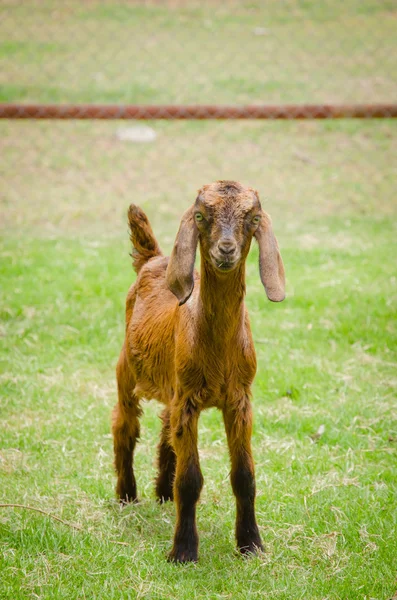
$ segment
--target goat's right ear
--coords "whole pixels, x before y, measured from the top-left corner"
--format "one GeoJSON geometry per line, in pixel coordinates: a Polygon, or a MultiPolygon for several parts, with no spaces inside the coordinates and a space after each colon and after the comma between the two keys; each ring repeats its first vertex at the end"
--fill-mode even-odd
{"type": "Polygon", "coordinates": [[[178,300],[180,305],[184,304],[190,297],[194,287],[194,279],[193,274],[199,233],[194,218],[194,205],[183,214],[166,272],[166,283],[171,292],[175,295],[178,300]]]}

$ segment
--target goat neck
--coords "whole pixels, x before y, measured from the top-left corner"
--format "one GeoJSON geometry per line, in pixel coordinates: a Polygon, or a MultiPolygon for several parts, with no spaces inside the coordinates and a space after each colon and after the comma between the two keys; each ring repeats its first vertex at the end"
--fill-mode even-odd
{"type": "Polygon", "coordinates": [[[200,311],[204,321],[218,336],[221,335],[223,340],[235,336],[243,321],[244,311],[245,279],[245,265],[243,261],[232,271],[228,273],[216,273],[213,266],[202,257],[201,266],[200,291],[199,301],[200,311]]]}

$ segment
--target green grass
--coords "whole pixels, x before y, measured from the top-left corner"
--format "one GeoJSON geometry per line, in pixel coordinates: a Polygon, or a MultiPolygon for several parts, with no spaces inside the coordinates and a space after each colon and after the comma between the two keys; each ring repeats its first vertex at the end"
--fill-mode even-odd
{"type": "MultiPolygon", "coordinates": [[[[158,136],[153,144],[122,143],[115,134],[125,123],[0,122],[0,503],[30,505],[65,520],[65,524],[39,513],[18,508],[0,508],[0,599],[101,598],[190,599],[219,598],[293,600],[388,600],[396,595],[397,533],[397,442],[396,379],[397,321],[395,158],[397,151],[395,122],[322,122],[151,123],[158,136]],[[213,409],[200,416],[199,447],[205,483],[198,509],[200,563],[176,568],[164,559],[171,545],[175,516],[174,505],[158,506],[154,500],[155,450],[160,429],[157,404],[145,403],[141,440],[135,455],[140,504],[121,509],[115,500],[110,414],[116,398],[114,369],[123,339],[124,299],[132,279],[125,211],[132,200],[146,209],[162,247],[169,253],[181,216],[201,185],[220,178],[237,179],[258,189],[265,209],[271,214],[286,267],[288,298],[278,306],[267,301],[258,277],[257,250],[253,248],[248,261],[247,299],[258,357],[258,370],[254,388],[254,452],[258,488],[257,513],[266,553],[247,561],[234,553],[234,502],[228,478],[229,464],[221,415],[213,409]]],[[[382,60],[370,49],[392,47],[392,2],[270,2],[268,14],[260,2],[216,5],[180,2],[171,12],[159,4],[57,3],[57,18],[51,17],[55,2],[36,3],[34,11],[24,3],[2,2],[0,100],[65,100],[242,101],[359,99],[357,90],[367,90],[364,100],[390,100],[396,89],[391,76],[392,51],[382,60]],[[131,60],[134,47],[150,41],[153,60],[137,73],[131,60]],[[103,55],[94,57],[86,45],[90,31],[97,32],[100,23],[103,55]],[[256,26],[270,28],[267,36],[250,35],[256,26]],[[218,44],[226,51],[208,62],[218,44]],[[331,47],[337,50],[334,64],[327,63],[331,47]],[[192,61],[199,49],[203,64],[192,61]],[[237,62],[224,61],[232,50],[237,62]]]]}
{"type": "Polygon", "coordinates": [[[154,144],[136,147],[114,139],[115,124],[2,124],[3,163],[3,230],[1,250],[1,367],[0,502],[32,505],[80,526],[80,532],[40,514],[20,509],[0,509],[1,598],[123,598],[273,598],[388,599],[395,593],[396,537],[396,348],[395,205],[392,194],[390,157],[395,143],[395,126],[388,122],[323,124],[164,124],[156,126],[159,136],[154,144]],[[124,297],[132,279],[125,216],[129,199],[141,203],[148,212],[164,249],[170,249],[180,216],[201,182],[233,174],[258,188],[273,219],[286,266],[289,296],[283,305],[268,303],[257,275],[257,249],[249,257],[247,298],[259,360],[254,389],[255,426],[253,440],[258,489],[257,512],[267,553],[248,562],[235,556],[233,535],[234,503],[228,479],[229,465],[220,413],[208,411],[200,419],[200,449],[205,485],[198,511],[201,556],[198,565],[178,568],[164,561],[172,540],[174,506],[158,507],[154,501],[155,449],[159,432],[158,406],[152,402],[145,406],[142,438],[135,457],[141,504],[120,510],[115,500],[109,413],[115,401],[114,367],[123,337],[124,297]],[[322,424],[326,431],[316,442],[311,438],[322,424]]]}

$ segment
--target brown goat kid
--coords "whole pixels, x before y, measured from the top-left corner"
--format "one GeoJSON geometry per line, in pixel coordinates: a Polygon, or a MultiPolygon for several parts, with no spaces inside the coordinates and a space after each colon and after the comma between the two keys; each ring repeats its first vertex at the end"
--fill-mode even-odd
{"type": "Polygon", "coordinates": [[[170,258],[163,257],[146,216],[140,208],[131,205],[128,213],[133,249],[133,264],[139,278],[129,291],[126,304],[126,337],[117,366],[118,400],[113,416],[115,464],[118,478],[116,491],[121,501],[136,501],[137,493],[133,465],[133,453],[139,433],[140,399],[155,398],[164,404],[162,433],[158,449],[158,476],[156,482],[156,495],[160,502],[175,499],[177,515],[173,547],[168,558],[176,562],[196,561],[198,557],[198,537],[195,520],[196,506],[203,483],[197,446],[198,417],[203,409],[214,407],[222,409],[231,460],[231,482],[237,505],[236,526],[237,545],[242,554],[256,553],[262,546],[255,515],[255,483],[251,444],[252,416],[250,388],[256,372],[256,358],[245,301],[245,263],[253,236],[258,240],[260,255],[260,276],[269,299],[276,302],[284,300],[284,268],[269,216],[262,210],[257,192],[233,181],[219,181],[201,189],[194,204],[183,216],[170,258]],[[198,242],[201,250],[201,275],[193,270],[198,242]]]}

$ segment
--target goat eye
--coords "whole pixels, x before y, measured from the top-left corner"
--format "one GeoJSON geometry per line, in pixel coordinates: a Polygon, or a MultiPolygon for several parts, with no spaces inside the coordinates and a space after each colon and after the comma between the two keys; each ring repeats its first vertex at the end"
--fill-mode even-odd
{"type": "Polygon", "coordinates": [[[203,219],[203,215],[200,213],[196,213],[195,215],[195,219],[197,222],[201,222],[203,219]]]}
{"type": "Polygon", "coordinates": [[[253,223],[255,224],[259,224],[259,223],[261,219],[261,217],[257,215],[258,216],[255,216],[252,220],[253,223]]]}

